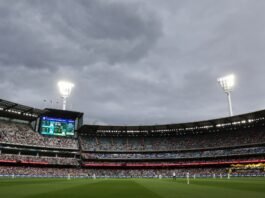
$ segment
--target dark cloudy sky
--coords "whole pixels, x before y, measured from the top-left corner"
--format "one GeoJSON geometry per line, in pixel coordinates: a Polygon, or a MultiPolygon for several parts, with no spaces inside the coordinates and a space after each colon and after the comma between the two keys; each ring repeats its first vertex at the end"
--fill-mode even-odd
{"type": "Polygon", "coordinates": [[[71,0],[0,0],[0,98],[40,108],[62,106],[55,101],[61,101],[56,86],[58,80],[62,79],[72,81],[75,85],[72,95],[69,99],[68,108],[79,111],[85,112],[85,123],[133,125],[174,123],[215,118],[227,115],[227,103],[225,95],[215,80],[221,76],[233,73],[237,76],[236,86],[232,96],[235,115],[265,108],[265,0],[224,0],[220,1],[204,0],[71,0]],[[52,100],[53,104],[42,102],[52,100]]]}

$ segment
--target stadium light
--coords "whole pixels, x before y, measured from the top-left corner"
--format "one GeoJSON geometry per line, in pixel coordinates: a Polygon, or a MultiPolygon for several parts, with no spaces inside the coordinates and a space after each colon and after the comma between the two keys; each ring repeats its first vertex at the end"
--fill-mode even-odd
{"type": "Polygon", "coordinates": [[[223,77],[217,79],[218,82],[223,89],[226,94],[227,94],[229,109],[230,116],[233,116],[232,104],[231,97],[231,93],[234,87],[235,83],[235,76],[233,74],[223,77]]]}
{"type": "Polygon", "coordinates": [[[74,87],[74,84],[70,82],[64,81],[59,81],[58,83],[59,91],[63,99],[63,110],[66,110],[66,103],[67,99],[70,95],[73,87],[74,87]]]}

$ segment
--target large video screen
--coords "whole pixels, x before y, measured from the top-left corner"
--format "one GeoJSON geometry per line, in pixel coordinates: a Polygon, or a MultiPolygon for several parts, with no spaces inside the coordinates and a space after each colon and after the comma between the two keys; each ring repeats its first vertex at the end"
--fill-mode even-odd
{"type": "Polygon", "coordinates": [[[44,135],[63,136],[74,136],[75,126],[75,121],[73,120],[67,119],[63,119],[46,117],[42,117],[40,125],[40,133],[44,135]]]}

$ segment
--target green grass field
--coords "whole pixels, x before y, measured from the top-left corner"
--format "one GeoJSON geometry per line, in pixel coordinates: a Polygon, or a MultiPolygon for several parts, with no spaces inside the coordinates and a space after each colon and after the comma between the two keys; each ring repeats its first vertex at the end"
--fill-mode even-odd
{"type": "Polygon", "coordinates": [[[168,179],[99,179],[94,180],[90,179],[74,179],[70,180],[62,179],[0,179],[0,198],[16,198],[20,197],[33,198],[80,198],[82,197],[97,198],[171,198],[175,197],[182,198],[206,198],[210,197],[217,198],[265,198],[265,178],[244,178],[238,179],[232,178],[231,180],[223,179],[191,179],[190,185],[187,185],[185,179],[178,179],[175,181],[168,179]]]}

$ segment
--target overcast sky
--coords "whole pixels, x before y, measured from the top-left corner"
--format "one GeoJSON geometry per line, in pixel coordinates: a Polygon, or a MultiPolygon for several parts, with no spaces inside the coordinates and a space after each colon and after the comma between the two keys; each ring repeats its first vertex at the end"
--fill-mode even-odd
{"type": "Polygon", "coordinates": [[[157,124],[187,122],[223,117],[228,114],[226,97],[216,81],[218,77],[232,73],[236,75],[236,86],[232,94],[234,113],[238,114],[265,109],[265,0],[224,0],[220,1],[206,0],[65,0],[0,0],[0,98],[39,108],[52,107],[57,108],[61,107],[61,102],[57,87],[57,81],[62,79],[72,81],[75,85],[68,104],[68,109],[85,112],[85,123],[132,125],[157,124]]]}

